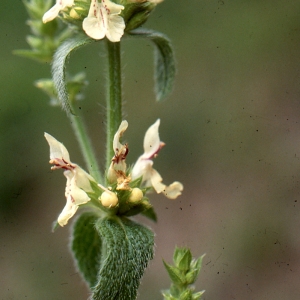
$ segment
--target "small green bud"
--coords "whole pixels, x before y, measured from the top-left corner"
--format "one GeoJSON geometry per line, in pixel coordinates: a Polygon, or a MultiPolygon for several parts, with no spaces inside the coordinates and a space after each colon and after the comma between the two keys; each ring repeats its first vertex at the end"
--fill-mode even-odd
{"type": "Polygon", "coordinates": [[[182,285],[179,285],[171,284],[171,286],[169,290],[171,295],[177,299],[178,299],[180,295],[182,292],[182,285]]]}
{"type": "Polygon", "coordinates": [[[179,269],[166,263],[167,262],[163,261],[165,267],[168,273],[170,278],[175,285],[177,285],[181,286],[185,284],[185,277],[179,269]]]}
{"type": "Polygon", "coordinates": [[[193,294],[192,296],[192,300],[199,300],[202,296],[204,294],[205,290],[198,292],[193,294]]]}
{"type": "Polygon", "coordinates": [[[37,49],[41,49],[43,45],[43,41],[40,37],[32,36],[34,35],[30,35],[26,37],[26,40],[28,44],[29,44],[31,48],[37,49]]]}
{"type": "Polygon", "coordinates": [[[144,210],[146,210],[152,208],[152,205],[150,203],[148,198],[143,198],[141,202],[142,206],[143,204],[144,210]]]}
{"type": "MultiPolygon", "coordinates": [[[[66,83],[67,89],[69,96],[70,101],[73,102],[77,100],[81,100],[84,96],[83,97],[82,91],[88,83],[87,84],[86,76],[84,72],[80,72],[71,77],[67,74],[66,79],[66,83]]],[[[62,104],[61,103],[58,99],[57,93],[52,79],[40,79],[34,82],[35,86],[40,89],[50,97],[50,105],[54,106],[58,106],[62,104]]]]}
{"type": "Polygon", "coordinates": [[[196,280],[198,276],[198,270],[193,270],[189,271],[186,275],[186,279],[188,285],[189,283],[189,285],[194,283],[196,280]]]}
{"type": "Polygon", "coordinates": [[[125,31],[128,32],[143,25],[147,20],[150,14],[155,7],[156,3],[151,1],[141,0],[143,1],[133,0],[129,0],[127,1],[119,1],[123,3],[119,3],[123,5],[124,5],[125,8],[121,15],[124,19],[126,26],[125,31]]]}
{"type": "Polygon", "coordinates": [[[193,259],[190,265],[190,269],[188,273],[186,275],[186,279],[188,283],[189,284],[193,284],[196,280],[200,272],[202,266],[202,262],[205,255],[205,254],[203,255],[197,259],[193,259]]]}
{"type": "Polygon", "coordinates": [[[191,272],[194,271],[195,271],[195,275],[193,276],[195,276],[194,280],[195,282],[200,272],[202,266],[202,262],[205,255],[204,253],[202,256],[197,259],[193,259],[191,263],[191,272]]]}
{"type": "Polygon", "coordinates": [[[178,300],[173,296],[171,295],[169,291],[164,291],[162,292],[164,299],[165,300],[178,300]]]}
{"type": "Polygon", "coordinates": [[[84,97],[83,93],[82,93],[84,89],[88,84],[88,82],[86,78],[86,74],[84,72],[80,72],[71,77],[67,76],[66,80],[67,90],[69,94],[69,98],[71,102],[73,102],[77,100],[82,100],[84,97]]]}
{"type": "Polygon", "coordinates": [[[183,248],[176,248],[174,252],[173,259],[176,267],[182,271],[185,272],[189,270],[191,261],[192,261],[192,255],[189,249],[183,248]]]}
{"type": "Polygon", "coordinates": [[[180,295],[179,300],[192,300],[192,291],[189,289],[187,289],[180,295]]]}
{"type": "Polygon", "coordinates": [[[40,79],[34,82],[35,86],[40,89],[47,94],[50,98],[50,105],[55,106],[61,105],[58,99],[57,98],[57,94],[55,89],[54,84],[52,79],[40,79]]]}

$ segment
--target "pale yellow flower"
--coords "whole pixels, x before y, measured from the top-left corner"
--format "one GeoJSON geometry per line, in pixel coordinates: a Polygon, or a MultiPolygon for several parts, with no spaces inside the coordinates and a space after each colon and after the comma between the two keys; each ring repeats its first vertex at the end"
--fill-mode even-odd
{"type": "Polygon", "coordinates": [[[144,138],[144,154],[139,157],[132,170],[131,177],[132,175],[132,180],[142,177],[143,182],[146,188],[152,186],[157,193],[163,193],[167,197],[171,199],[177,198],[181,193],[183,189],[183,185],[177,181],[174,182],[168,186],[162,183],[162,178],[158,172],[153,168],[153,158],[155,158],[160,150],[165,144],[160,141],[158,129],[160,124],[159,118],[147,131],[144,138]]]}
{"type": "Polygon", "coordinates": [[[114,153],[115,153],[110,166],[107,172],[107,176],[109,183],[117,182],[118,184],[117,189],[129,189],[128,185],[132,179],[126,175],[126,162],[125,160],[128,153],[128,148],[127,144],[121,144],[120,139],[128,126],[128,121],[122,121],[115,135],[114,134],[113,145],[114,153]]]}
{"type": "Polygon", "coordinates": [[[115,3],[108,0],[101,0],[99,3],[98,0],[92,0],[89,12],[87,17],[83,21],[83,29],[86,33],[90,37],[97,40],[102,39],[106,36],[111,42],[119,42],[124,33],[125,25],[124,19],[119,15],[124,8],[124,6],[115,3]]]}
{"type": "Polygon", "coordinates": [[[90,199],[86,192],[92,192],[93,190],[90,182],[95,182],[94,178],[77,165],[71,162],[68,151],[65,146],[49,134],[45,133],[45,137],[50,147],[50,163],[54,165],[51,169],[53,170],[60,169],[65,169],[64,174],[67,179],[66,188],[65,190],[66,204],[63,210],[58,217],[58,221],[59,225],[63,226],[67,224],[69,219],[75,214],[79,206],[88,202],[90,199]]]}

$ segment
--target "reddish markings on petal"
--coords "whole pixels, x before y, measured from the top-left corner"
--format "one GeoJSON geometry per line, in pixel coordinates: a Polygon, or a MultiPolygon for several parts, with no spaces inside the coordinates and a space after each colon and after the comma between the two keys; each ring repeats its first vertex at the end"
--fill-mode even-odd
{"type": "Polygon", "coordinates": [[[61,169],[69,170],[71,171],[75,169],[76,167],[76,166],[69,163],[62,158],[63,159],[57,158],[53,159],[52,158],[49,162],[50,164],[54,164],[55,165],[51,167],[52,170],[61,169]]]}
{"type": "Polygon", "coordinates": [[[149,159],[155,158],[159,155],[158,154],[160,151],[165,145],[165,143],[163,142],[161,142],[158,149],[157,149],[155,153],[154,153],[149,157],[146,158],[149,159]]]}
{"type": "Polygon", "coordinates": [[[104,17],[101,9],[100,8],[101,19],[102,19],[103,26],[105,29],[105,26],[104,17]]]}
{"type": "Polygon", "coordinates": [[[112,162],[115,164],[117,164],[123,160],[125,160],[127,155],[128,155],[129,151],[128,146],[128,144],[126,144],[119,150],[118,148],[114,149],[116,150],[115,156],[112,158],[112,162]]]}

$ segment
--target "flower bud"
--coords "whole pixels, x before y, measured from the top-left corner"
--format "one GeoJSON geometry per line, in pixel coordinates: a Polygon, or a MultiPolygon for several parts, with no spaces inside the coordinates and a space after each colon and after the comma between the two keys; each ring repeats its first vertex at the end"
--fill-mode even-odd
{"type": "Polygon", "coordinates": [[[110,208],[116,206],[118,203],[118,199],[117,195],[113,192],[109,191],[104,191],[101,195],[99,199],[101,203],[104,207],[106,207],[110,208]]]}
{"type": "Polygon", "coordinates": [[[138,188],[133,188],[128,200],[130,201],[128,202],[134,203],[139,202],[143,197],[143,192],[138,188]]]}
{"type": "Polygon", "coordinates": [[[80,16],[74,8],[72,8],[69,13],[69,16],[74,19],[80,19],[80,16]]]}
{"type": "Polygon", "coordinates": [[[82,27],[82,23],[83,19],[87,17],[89,10],[91,1],[89,0],[84,0],[78,1],[80,0],[75,0],[74,2],[74,6],[68,8],[63,11],[62,12],[63,19],[68,23],[70,23],[76,25],[80,28],[82,27]]]}
{"type": "Polygon", "coordinates": [[[184,272],[186,272],[190,269],[190,265],[192,260],[192,255],[190,249],[186,248],[178,248],[176,247],[173,258],[175,265],[177,268],[184,272]]]}
{"type": "Polygon", "coordinates": [[[122,4],[126,7],[122,13],[126,26],[125,31],[129,32],[130,31],[134,29],[139,27],[147,21],[149,15],[154,8],[155,8],[156,4],[150,1],[137,1],[131,0],[126,2],[128,3],[126,4],[122,4]]]}

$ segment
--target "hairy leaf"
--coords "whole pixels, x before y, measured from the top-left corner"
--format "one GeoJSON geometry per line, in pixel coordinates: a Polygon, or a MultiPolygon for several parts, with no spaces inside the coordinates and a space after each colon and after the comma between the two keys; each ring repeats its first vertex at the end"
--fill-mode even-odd
{"type": "Polygon", "coordinates": [[[101,236],[105,245],[103,252],[106,251],[106,255],[104,256],[98,278],[99,281],[93,290],[92,300],[132,300],[136,299],[137,293],[141,278],[148,264],[149,260],[153,258],[154,236],[153,232],[147,228],[128,219],[115,217],[107,217],[96,222],[96,228],[101,236]]]}
{"type": "Polygon", "coordinates": [[[170,40],[166,36],[161,33],[146,29],[137,29],[130,32],[131,35],[138,37],[142,37],[151,40],[155,47],[155,53],[154,57],[155,63],[155,72],[154,76],[155,82],[155,89],[156,97],[157,101],[160,101],[167,97],[173,88],[176,70],[174,52],[170,40]]]}
{"type": "Polygon", "coordinates": [[[97,220],[99,218],[92,213],[88,212],[82,214],[76,221],[73,228],[73,237],[71,246],[72,252],[76,262],[76,264],[83,277],[91,288],[97,283],[97,275],[100,267],[101,255],[101,240],[98,233],[95,229],[95,223],[97,220]]]}
{"type": "Polygon", "coordinates": [[[78,34],[73,38],[66,41],[59,47],[54,55],[52,67],[52,72],[54,84],[57,91],[58,97],[61,103],[64,110],[68,113],[72,113],[71,107],[69,101],[68,93],[66,88],[65,75],[66,62],[71,52],[79,48],[80,47],[92,42],[94,40],[85,35],[78,34]]]}

